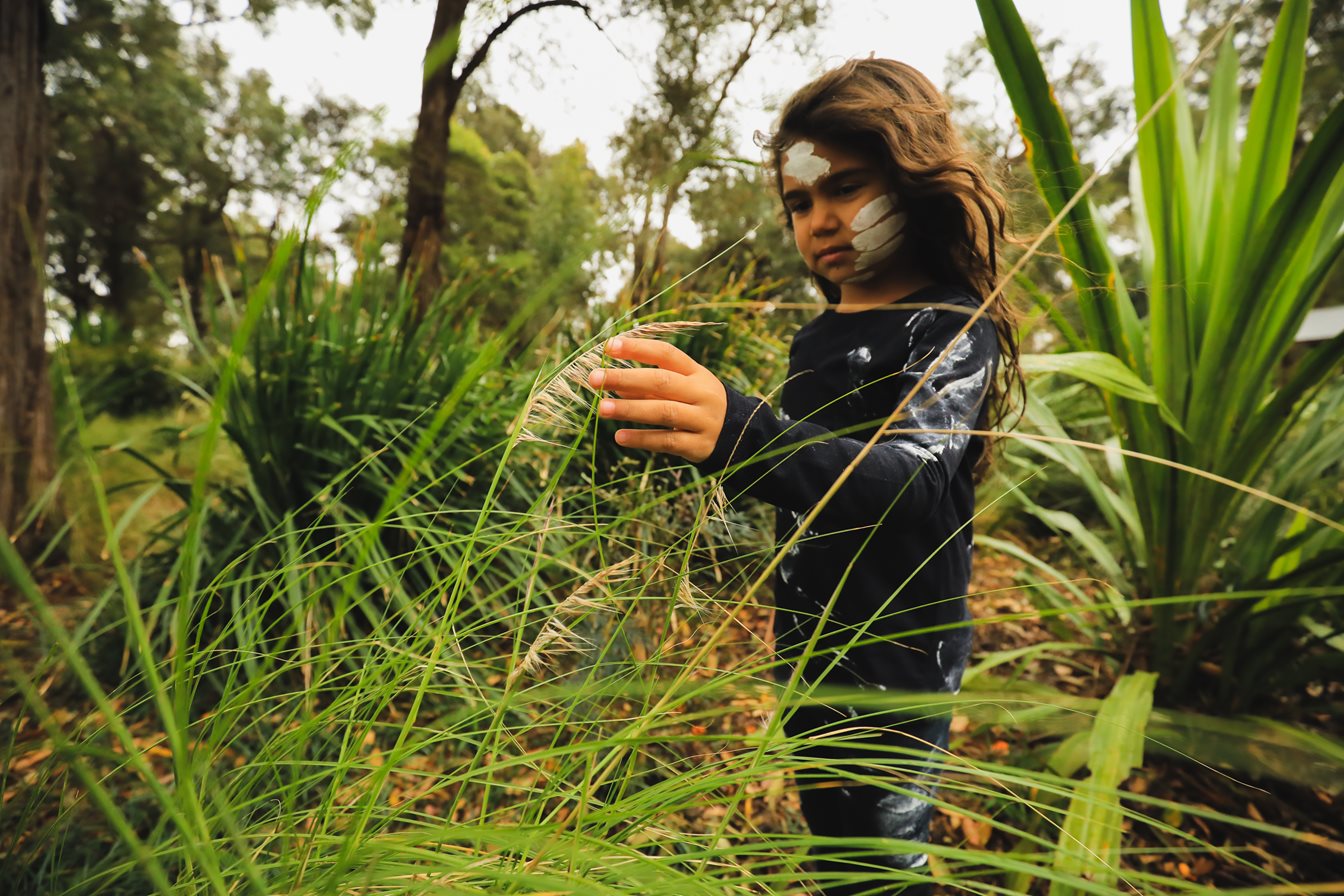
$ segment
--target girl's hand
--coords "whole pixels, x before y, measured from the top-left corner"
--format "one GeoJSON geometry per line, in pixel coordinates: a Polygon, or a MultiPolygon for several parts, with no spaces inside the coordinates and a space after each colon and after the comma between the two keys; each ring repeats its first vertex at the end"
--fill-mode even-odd
{"type": "Polygon", "coordinates": [[[676,347],[655,339],[617,336],[607,341],[604,351],[608,356],[654,366],[639,368],[605,368],[592,371],[588,383],[595,388],[615,393],[620,399],[604,397],[599,404],[599,416],[609,419],[656,425],[659,429],[620,429],[614,437],[621,446],[674,454],[694,463],[706,460],[712,452],[722,429],[727,406],[726,389],[715,375],[676,347]]]}

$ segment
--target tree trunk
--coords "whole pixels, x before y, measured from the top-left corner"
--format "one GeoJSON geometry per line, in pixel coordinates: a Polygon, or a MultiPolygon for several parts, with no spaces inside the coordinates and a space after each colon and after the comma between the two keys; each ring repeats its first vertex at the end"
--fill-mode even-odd
{"type": "Polygon", "coordinates": [[[47,119],[42,68],[42,50],[51,12],[42,0],[5,0],[0,3],[0,123],[0,234],[0,523],[10,534],[18,527],[30,502],[49,481],[54,471],[53,411],[45,338],[45,310],[42,283],[47,207],[47,119]]]}
{"type": "Polygon", "coordinates": [[[654,242],[653,257],[653,270],[654,274],[661,273],[666,264],[667,241],[669,230],[671,214],[680,197],[681,189],[686,181],[678,180],[668,186],[664,196],[664,205],[661,223],[654,242]]]}
{"type": "MultiPolygon", "coordinates": [[[[416,131],[412,142],[408,175],[406,220],[398,265],[398,275],[416,278],[415,295],[422,312],[443,281],[439,260],[444,226],[444,199],[451,117],[462,91],[462,82],[454,77],[453,71],[458,52],[442,56],[437,66],[424,80],[416,131]]],[[[426,53],[429,59],[446,39],[458,33],[465,15],[468,0],[438,0],[432,32],[426,53]]]]}

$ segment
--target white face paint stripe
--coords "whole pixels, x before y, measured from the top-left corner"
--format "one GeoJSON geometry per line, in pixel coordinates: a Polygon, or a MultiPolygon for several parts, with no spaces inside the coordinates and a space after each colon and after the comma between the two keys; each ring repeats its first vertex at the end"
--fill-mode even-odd
{"type": "Polygon", "coordinates": [[[906,219],[904,213],[897,213],[885,221],[855,236],[852,245],[861,253],[855,262],[855,270],[865,270],[889,258],[902,245],[906,219]]]}
{"type": "Polygon", "coordinates": [[[899,233],[896,237],[874,250],[856,259],[855,264],[855,272],[865,272],[887,258],[902,244],[899,233]]]}
{"type": "Polygon", "coordinates": [[[862,253],[870,252],[885,244],[898,234],[904,228],[904,215],[896,215],[862,231],[856,231],[852,241],[853,248],[862,253]]]}
{"type": "Polygon", "coordinates": [[[892,194],[884,194],[865,205],[855,216],[850,226],[856,232],[870,228],[894,209],[894,198],[892,194]]]}
{"type": "Polygon", "coordinates": [[[855,261],[854,274],[846,279],[855,282],[872,277],[871,268],[890,257],[902,243],[901,239],[906,221],[905,214],[896,210],[899,199],[895,193],[886,193],[872,200],[860,209],[851,222],[850,228],[854,234],[851,244],[859,254],[855,261]]]}
{"type": "Polygon", "coordinates": [[[810,186],[831,170],[831,163],[826,159],[814,154],[815,144],[805,141],[801,141],[792,145],[785,151],[782,169],[784,175],[795,179],[806,185],[810,186]]]}

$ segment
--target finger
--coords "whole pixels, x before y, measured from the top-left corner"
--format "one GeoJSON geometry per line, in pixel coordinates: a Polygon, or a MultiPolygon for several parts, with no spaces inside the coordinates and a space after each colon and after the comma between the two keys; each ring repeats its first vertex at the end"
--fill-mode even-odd
{"type": "Polygon", "coordinates": [[[599,402],[599,415],[604,418],[651,425],[677,430],[698,431],[703,428],[704,421],[694,406],[668,400],[621,400],[606,398],[599,402]]]}
{"type": "Polygon", "coordinates": [[[691,380],[687,376],[657,367],[596,369],[589,373],[589,384],[595,388],[620,392],[623,396],[626,392],[685,401],[691,399],[690,390],[691,380]]]}
{"type": "Polygon", "coordinates": [[[635,400],[660,400],[664,398],[662,395],[638,390],[631,390],[624,389],[620,390],[607,390],[612,394],[622,399],[635,400]]]}
{"type": "Polygon", "coordinates": [[[688,444],[691,438],[689,434],[675,431],[651,429],[645,430],[621,429],[615,435],[616,442],[625,447],[659,452],[683,456],[688,449],[688,444]]]}
{"type": "Polygon", "coordinates": [[[697,370],[699,366],[696,362],[678,348],[661,340],[624,336],[617,336],[607,341],[605,348],[606,354],[613,357],[652,365],[684,375],[689,375],[697,370]]]}

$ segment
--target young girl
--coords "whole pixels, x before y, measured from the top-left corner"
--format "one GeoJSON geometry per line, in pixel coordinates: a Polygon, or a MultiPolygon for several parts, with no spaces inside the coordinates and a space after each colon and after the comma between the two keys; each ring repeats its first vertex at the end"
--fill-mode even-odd
{"type": "MultiPolygon", "coordinates": [[[[617,395],[599,401],[601,416],[655,427],[618,430],[618,444],[681,456],[706,474],[720,474],[729,500],[746,494],[776,505],[778,543],[793,541],[775,570],[775,637],[783,674],[808,687],[957,692],[971,647],[966,600],[972,551],[973,475],[985,454],[984,440],[963,431],[988,428],[1000,420],[1017,364],[1012,322],[1003,301],[995,299],[973,320],[995,285],[997,246],[1004,233],[1005,204],[972,161],[950,122],[946,101],[923,75],[899,61],[865,59],[848,62],[805,86],[786,103],[776,132],[763,143],[797,248],[829,306],[795,335],[778,415],[765,402],[739,394],[681,351],[659,340],[615,337],[607,342],[607,354],[651,366],[594,371],[590,384],[617,395]]],[[[824,699],[789,709],[784,729],[804,742],[823,774],[799,783],[804,816],[815,835],[896,839],[889,850],[874,854],[842,842],[814,857],[818,880],[833,894],[895,892],[919,875],[890,871],[923,867],[932,806],[928,767],[948,746],[949,714],[875,712],[824,699]]],[[[928,885],[915,882],[902,892],[919,893],[928,885]]]]}

